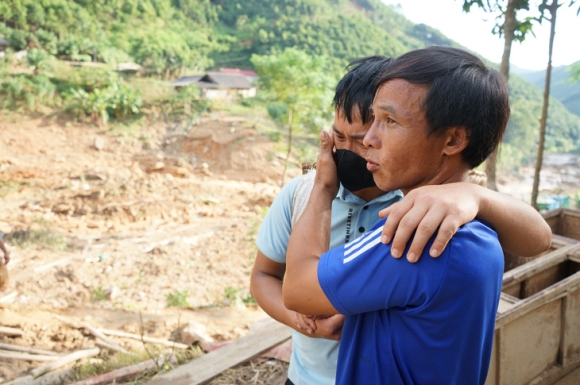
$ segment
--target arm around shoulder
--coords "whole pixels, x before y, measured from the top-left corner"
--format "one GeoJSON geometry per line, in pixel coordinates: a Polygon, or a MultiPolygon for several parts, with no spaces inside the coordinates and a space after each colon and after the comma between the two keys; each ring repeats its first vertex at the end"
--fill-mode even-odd
{"type": "Polygon", "coordinates": [[[550,248],[552,239],[551,229],[540,213],[527,203],[513,197],[478,186],[472,185],[479,189],[480,201],[480,208],[477,217],[491,224],[496,232],[504,250],[519,256],[528,257],[536,256],[550,248]]]}

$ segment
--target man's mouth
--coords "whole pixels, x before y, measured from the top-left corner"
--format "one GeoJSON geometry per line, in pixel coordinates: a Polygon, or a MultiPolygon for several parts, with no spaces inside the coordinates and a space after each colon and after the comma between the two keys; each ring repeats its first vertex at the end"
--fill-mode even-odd
{"type": "Polygon", "coordinates": [[[367,166],[366,164],[367,169],[371,172],[375,171],[379,168],[379,164],[377,163],[371,158],[367,156],[365,159],[367,162],[367,166]]]}

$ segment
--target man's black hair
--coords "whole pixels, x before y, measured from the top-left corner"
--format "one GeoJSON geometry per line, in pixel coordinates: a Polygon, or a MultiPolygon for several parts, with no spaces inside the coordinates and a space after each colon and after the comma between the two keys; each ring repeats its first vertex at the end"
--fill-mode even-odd
{"type": "Polygon", "coordinates": [[[369,56],[352,61],[346,68],[348,72],[337,84],[333,102],[334,107],[344,115],[351,125],[355,119],[359,117],[364,125],[365,124],[372,121],[374,117],[371,108],[374,98],[374,87],[377,80],[383,72],[392,59],[381,56],[369,56]]]}
{"type": "Polygon", "coordinates": [[[466,51],[452,47],[435,46],[408,52],[393,60],[376,83],[375,90],[388,81],[397,78],[416,84],[430,85],[422,107],[429,127],[429,134],[443,133],[447,129],[453,127],[466,127],[469,137],[469,144],[462,152],[463,159],[473,168],[482,163],[500,142],[506,127],[510,113],[508,87],[505,77],[498,72],[486,66],[480,58],[466,51]]]}

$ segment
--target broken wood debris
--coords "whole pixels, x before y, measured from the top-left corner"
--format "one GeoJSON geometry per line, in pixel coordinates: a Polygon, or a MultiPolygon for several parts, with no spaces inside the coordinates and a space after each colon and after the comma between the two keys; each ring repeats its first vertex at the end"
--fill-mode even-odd
{"type": "Polygon", "coordinates": [[[189,347],[188,345],[172,341],[144,336],[139,335],[125,332],[118,331],[99,328],[98,331],[105,335],[128,338],[142,341],[151,343],[164,345],[169,347],[173,347],[181,349],[188,349],[189,347]]]}
{"type": "Polygon", "coordinates": [[[0,349],[4,350],[8,350],[22,352],[37,354],[58,356],[59,354],[55,352],[45,350],[37,349],[29,347],[10,344],[4,343],[0,343],[0,349]]]}
{"type": "Polygon", "coordinates": [[[98,355],[100,352],[100,348],[92,348],[88,349],[80,350],[58,358],[58,359],[51,363],[38,368],[32,370],[31,373],[35,378],[43,374],[53,370],[61,367],[67,364],[81,359],[98,355]]]}
{"type": "Polygon", "coordinates": [[[155,369],[163,366],[164,362],[164,357],[160,356],[157,360],[150,360],[129,366],[115,370],[114,371],[99,375],[80,381],[74,383],[71,385],[99,385],[111,381],[116,381],[127,376],[146,371],[151,369],[155,369]]]}
{"type": "Polygon", "coordinates": [[[10,351],[0,350],[0,358],[4,358],[21,360],[34,361],[54,361],[58,359],[58,356],[48,355],[42,355],[26,353],[10,351]]]}

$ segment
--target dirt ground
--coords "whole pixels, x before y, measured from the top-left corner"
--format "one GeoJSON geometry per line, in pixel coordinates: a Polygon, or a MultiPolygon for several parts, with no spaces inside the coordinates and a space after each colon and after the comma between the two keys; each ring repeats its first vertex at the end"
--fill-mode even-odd
{"type": "MultiPolygon", "coordinates": [[[[284,158],[278,148],[250,119],[218,114],[205,117],[186,134],[172,133],[162,124],[152,125],[137,131],[109,130],[80,124],[60,123],[54,119],[9,115],[0,119],[0,226],[12,255],[9,267],[11,281],[6,291],[0,293],[0,326],[16,328],[24,331],[21,337],[0,336],[0,342],[59,352],[68,352],[95,346],[95,338],[77,325],[84,322],[96,327],[136,333],[143,327],[147,336],[168,339],[177,327],[190,321],[203,325],[208,335],[218,342],[237,338],[249,333],[250,326],[267,315],[248,299],[249,276],[255,254],[254,238],[265,211],[279,190],[284,158]]],[[[0,383],[22,376],[46,363],[0,358],[0,383]]],[[[518,195],[528,185],[530,170],[522,168],[520,176],[499,174],[500,190],[518,195]]],[[[216,383],[256,383],[256,373],[263,371],[250,365],[244,369],[244,380],[216,379],[216,383]]],[[[142,350],[141,341],[111,338],[129,350],[142,350]]],[[[276,362],[265,367],[279,380],[285,376],[283,363],[276,362]]],[[[295,160],[288,173],[287,180],[301,172],[295,160]]],[[[563,186],[570,191],[580,187],[580,181],[573,181],[563,186]]]]}
{"type": "MultiPolygon", "coordinates": [[[[18,116],[5,117],[0,124],[0,228],[13,258],[8,266],[11,280],[9,288],[0,294],[0,326],[22,329],[23,337],[0,336],[0,342],[62,352],[94,346],[95,338],[65,322],[86,322],[96,327],[139,333],[141,313],[147,336],[167,339],[179,324],[194,321],[205,326],[208,334],[216,341],[230,340],[247,334],[250,326],[265,315],[255,304],[243,302],[248,298],[249,275],[255,254],[254,238],[265,211],[279,190],[282,160],[268,136],[258,132],[249,119],[217,115],[205,117],[185,135],[169,134],[161,123],[136,133],[117,131],[18,116]]],[[[44,363],[0,358],[0,383],[24,375],[27,371],[44,363]]],[[[115,339],[124,347],[138,349],[140,342],[115,339]]],[[[299,167],[288,171],[288,178],[300,174],[299,167]]]]}

